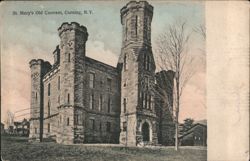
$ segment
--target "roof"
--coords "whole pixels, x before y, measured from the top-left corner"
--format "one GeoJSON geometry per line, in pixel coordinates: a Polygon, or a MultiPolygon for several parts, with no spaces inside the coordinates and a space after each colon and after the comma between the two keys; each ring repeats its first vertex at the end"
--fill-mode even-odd
{"type": "Polygon", "coordinates": [[[193,132],[194,132],[195,127],[200,126],[204,128],[208,128],[206,127],[208,126],[200,123],[195,123],[193,126],[182,135],[179,136],[179,138],[182,138],[192,133],[193,132]]]}

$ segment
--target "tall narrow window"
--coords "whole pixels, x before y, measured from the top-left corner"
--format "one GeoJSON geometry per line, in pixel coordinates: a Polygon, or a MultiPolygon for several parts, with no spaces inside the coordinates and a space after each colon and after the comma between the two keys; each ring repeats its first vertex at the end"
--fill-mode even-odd
{"type": "Polygon", "coordinates": [[[149,95],[148,102],[149,110],[151,110],[151,95],[149,95]]]}
{"type": "Polygon", "coordinates": [[[129,69],[127,67],[127,55],[125,55],[124,58],[124,70],[125,70],[129,69]]]}
{"type": "Polygon", "coordinates": [[[91,93],[89,102],[90,104],[89,103],[90,109],[94,109],[94,94],[92,94],[91,93]]]}
{"type": "Polygon", "coordinates": [[[111,132],[111,124],[112,123],[108,122],[107,123],[106,129],[107,127],[106,131],[108,132],[111,132]]]}
{"type": "Polygon", "coordinates": [[[112,112],[111,111],[111,99],[109,95],[108,97],[108,113],[112,112]]]}
{"type": "Polygon", "coordinates": [[[149,79],[146,75],[145,77],[145,89],[148,90],[149,86],[149,79]]]}
{"type": "Polygon", "coordinates": [[[147,109],[148,107],[148,96],[146,92],[145,94],[145,98],[144,99],[145,103],[145,107],[143,107],[147,109]]]}
{"type": "Polygon", "coordinates": [[[95,128],[95,120],[94,119],[90,119],[90,127],[93,131],[95,128]]]}
{"type": "Polygon", "coordinates": [[[58,78],[58,90],[60,90],[60,75],[58,78]]]}
{"type": "Polygon", "coordinates": [[[50,131],[50,123],[48,123],[48,134],[50,131]]]}
{"type": "Polygon", "coordinates": [[[89,86],[90,88],[94,88],[94,81],[95,77],[94,73],[90,73],[89,76],[89,86]]]}
{"type": "Polygon", "coordinates": [[[50,82],[48,85],[48,96],[50,96],[50,91],[51,93],[50,88],[50,82]]]}
{"type": "Polygon", "coordinates": [[[67,126],[71,125],[70,124],[70,121],[68,116],[67,121],[67,126]]]}
{"type": "Polygon", "coordinates": [[[102,123],[100,121],[99,128],[100,133],[102,130],[102,123]]]}
{"type": "Polygon", "coordinates": [[[68,94],[67,99],[67,103],[70,104],[70,94],[68,94]]]}
{"type": "Polygon", "coordinates": [[[50,101],[48,101],[48,116],[50,116],[50,101]]]}
{"type": "Polygon", "coordinates": [[[101,96],[100,94],[99,101],[99,111],[102,111],[103,98],[102,94],[101,96]]]}
{"type": "Polygon", "coordinates": [[[127,100],[125,97],[123,100],[123,108],[125,114],[126,112],[127,100]]]}
{"type": "Polygon", "coordinates": [[[35,99],[37,102],[37,91],[35,94],[35,99]]]}
{"type": "Polygon", "coordinates": [[[108,90],[111,91],[112,84],[112,80],[109,78],[107,78],[107,82],[108,90]]]}
{"type": "Polygon", "coordinates": [[[37,134],[37,128],[35,128],[35,134],[37,134]]]}
{"type": "Polygon", "coordinates": [[[70,58],[71,56],[69,52],[68,57],[68,62],[70,62],[70,58]]]}
{"type": "Polygon", "coordinates": [[[136,16],[135,23],[135,34],[137,38],[138,30],[137,32],[138,28],[138,16],[136,16]]]}
{"type": "Polygon", "coordinates": [[[60,94],[58,97],[58,102],[60,105],[60,94]]]}

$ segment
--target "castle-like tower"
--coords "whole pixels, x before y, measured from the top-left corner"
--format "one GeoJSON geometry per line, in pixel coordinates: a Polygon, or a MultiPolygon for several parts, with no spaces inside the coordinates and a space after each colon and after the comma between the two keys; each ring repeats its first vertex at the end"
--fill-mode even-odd
{"type": "MultiPolygon", "coordinates": [[[[82,26],[76,22],[64,23],[58,28],[60,43],[53,52],[54,62],[52,65],[48,62],[40,59],[34,59],[30,61],[31,75],[31,115],[30,138],[42,141],[53,140],[59,143],[67,144],[78,143],[119,143],[125,145],[157,144],[159,143],[168,144],[173,137],[172,133],[168,133],[171,129],[169,115],[166,115],[168,107],[164,108],[162,103],[157,106],[156,102],[164,102],[156,99],[154,91],[155,83],[155,64],[151,44],[151,25],[153,14],[153,7],[145,1],[131,1],[120,10],[121,14],[121,21],[123,30],[122,47],[117,67],[110,66],[86,56],[85,51],[88,34],[86,27],[82,26]]],[[[156,81],[159,87],[166,86],[158,77],[162,75],[169,75],[159,73],[156,81]]],[[[172,99],[172,89],[167,88],[168,98],[172,99]]],[[[171,85],[172,81],[166,85],[171,85]]]]}
{"type": "Polygon", "coordinates": [[[153,7],[145,1],[135,2],[137,1],[131,1],[126,6],[121,9],[121,21],[123,29],[122,51],[119,59],[121,76],[121,104],[120,125],[122,130],[120,134],[120,143],[131,145],[136,145],[142,142],[156,144],[157,142],[157,124],[154,101],[154,94],[152,88],[152,84],[154,83],[155,71],[155,64],[152,52],[151,41],[151,23],[153,15],[153,7]]]}

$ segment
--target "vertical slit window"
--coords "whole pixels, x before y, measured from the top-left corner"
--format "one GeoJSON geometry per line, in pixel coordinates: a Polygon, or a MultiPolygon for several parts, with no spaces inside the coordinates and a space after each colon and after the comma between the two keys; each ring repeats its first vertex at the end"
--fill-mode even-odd
{"type": "Polygon", "coordinates": [[[103,99],[102,95],[100,95],[99,100],[99,111],[102,111],[102,107],[103,99]]]}
{"type": "Polygon", "coordinates": [[[48,101],[48,116],[50,116],[50,101],[48,101]]]}
{"type": "Polygon", "coordinates": [[[51,86],[49,82],[48,87],[48,96],[50,96],[50,91],[51,93],[50,89],[50,85],[51,86]]]}
{"type": "Polygon", "coordinates": [[[94,109],[94,94],[92,94],[91,93],[89,102],[90,104],[90,109],[94,109]]]}
{"type": "Polygon", "coordinates": [[[135,23],[135,34],[137,38],[138,30],[137,32],[138,28],[138,16],[136,16],[135,23]]]}
{"type": "Polygon", "coordinates": [[[123,100],[123,105],[124,113],[126,113],[127,100],[125,97],[123,100]]]}
{"type": "Polygon", "coordinates": [[[108,97],[108,113],[112,112],[111,111],[111,99],[109,95],[108,97]]]}
{"type": "Polygon", "coordinates": [[[37,102],[37,91],[35,94],[35,99],[37,102]]]}
{"type": "Polygon", "coordinates": [[[58,78],[58,90],[60,90],[60,75],[58,78]]]}
{"type": "Polygon", "coordinates": [[[68,94],[67,97],[67,103],[70,104],[70,94],[68,94]]]}
{"type": "Polygon", "coordinates": [[[48,134],[50,131],[50,123],[48,123],[48,134]]]}
{"type": "Polygon", "coordinates": [[[70,62],[70,58],[71,56],[69,52],[68,57],[68,62],[70,62]]]}
{"type": "Polygon", "coordinates": [[[90,88],[94,88],[94,83],[95,77],[94,73],[90,73],[89,76],[89,86],[90,88]]]}
{"type": "Polygon", "coordinates": [[[67,118],[67,126],[69,126],[70,122],[69,118],[67,118]]]}
{"type": "Polygon", "coordinates": [[[127,70],[127,55],[125,53],[124,60],[124,70],[127,70]]]}

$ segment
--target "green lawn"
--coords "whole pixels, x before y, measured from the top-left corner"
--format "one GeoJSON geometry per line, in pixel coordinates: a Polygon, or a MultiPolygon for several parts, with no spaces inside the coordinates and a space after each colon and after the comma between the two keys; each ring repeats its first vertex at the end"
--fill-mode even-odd
{"type": "Polygon", "coordinates": [[[97,146],[75,145],[64,145],[53,143],[28,143],[27,138],[19,137],[1,136],[1,155],[4,160],[15,161],[79,161],[87,160],[94,161],[103,161],[105,160],[110,161],[114,160],[125,161],[206,161],[206,156],[207,151],[203,149],[184,148],[177,152],[175,151],[173,147],[152,149],[153,148],[127,147],[111,147],[97,146]]]}

